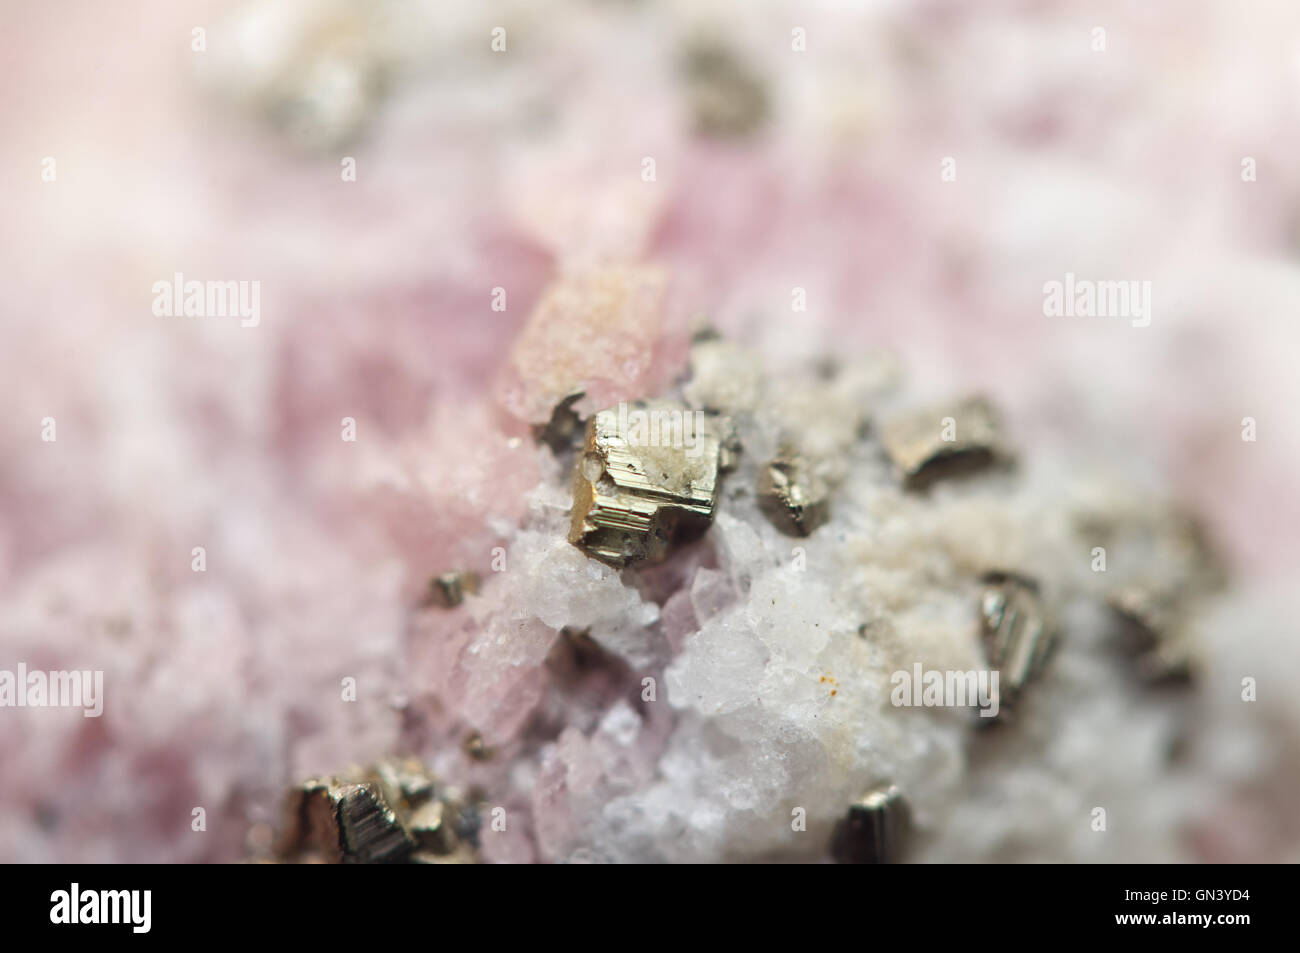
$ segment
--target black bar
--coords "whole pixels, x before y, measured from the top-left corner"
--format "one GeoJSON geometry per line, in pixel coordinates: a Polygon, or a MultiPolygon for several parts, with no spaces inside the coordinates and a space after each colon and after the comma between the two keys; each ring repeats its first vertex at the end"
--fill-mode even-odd
{"type": "Polygon", "coordinates": [[[1287,930],[1295,911],[1284,912],[1295,870],[1282,866],[981,866],[805,867],[749,867],[619,870],[476,867],[346,867],[249,864],[220,866],[41,866],[11,869],[10,885],[0,893],[0,924],[9,940],[32,934],[76,940],[198,937],[205,940],[326,939],[375,943],[390,935],[448,942],[467,928],[487,943],[511,926],[547,944],[601,939],[598,944],[643,943],[698,920],[706,932],[722,926],[736,934],[761,933],[786,920],[819,942],[844,932],[864,947],[898,932],[931,939],[964,936],[1003,946],[1008,941],[1138,933],[1151,940],[1166,936],[1180,943],[1194,935],[1229,943],[1255,929],[1287,930]],[[128,915],[118,924],[53,923],[61,890],[70,899],[73,882],[82,901],[93,891],[149,891],[149,930],[137,932],[128,915]]]}

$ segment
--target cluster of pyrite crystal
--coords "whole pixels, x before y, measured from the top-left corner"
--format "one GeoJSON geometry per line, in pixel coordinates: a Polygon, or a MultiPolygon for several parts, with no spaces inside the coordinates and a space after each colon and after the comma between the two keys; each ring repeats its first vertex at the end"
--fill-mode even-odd
{"type": "MultiPolygon", "coordinates": [[[[732,468],[741,449],[726,417],[663,402],[639,402],[597,412],[586,425],[585,445],[577,460],[570,541],[592,556],[620,567],[664,559],[674,541],[700,534],[712,520],[722,475],[732,468]]],[[[940,479],[1008,462],[995,413],[985,400],[973,397],[946,408],[930,408],[893,419],[883,429],[882,441],[906,488],[921,490],[940,479]],[[951,435],[937,422],[953,420],[951,435]]],[[[830,489],[797,450],[785,449],[760,469],[756,490],[761,510],[778,530],[789,536],[807,536],[830,518],[830,489]]],[[[557,408],[557,416],[571,412],[572,399],[557,408]]]]}
{"type": "MultiPolygon", "coordinates": [[[[743,450],[727,417],[664,401],[641,401],[599,411],[584,422],[574,409],[582,394],[576,391],[557,406],[551,421],[534,435],[562,458],[574,453],[574,488],[569,541],[590,556],[620,569],[664,560],[676,543],[704,534],[714,518],[721,483],[743,450]]],[[[387,761],[355,776],[310,780],[290,792],[286,826],[276,851],[281,859],[353,862],[473,862],[476,858],[478,812],[464,796],[437,783],[417,760],[387,761]]],[[[1222,584],[1222,571],[1196,522],[1185,514],[1152,514],[1141,528],[1157,557],[1183,566],[1182,582],[1173,586],[1131,581],[1108,599],[1116,620],[1116,642],[1130,657],[1132,670],[1149,683],[1188,679],[1194,671],[1184,635],[1189,604],[1222,584]]],[[[883,422],[878,438],[904,491],[923,493],[936,482],[1013,463],[995,411],[985,399],[975,397],[905,413],[883,422]]],[[[1062,633],[1036,579],[1000,566],[980,575],[974,616],[989,667],[1001,673],[996,723],[1008,721],[1027,687],[1049,662],[1062,633]]],[[[830,519],[831,489],[799,451],[786,446],[756,470],[758,508],[779,532],[792,537],[807,536],[830,519]]],[[[912,820],[902,791],[888,782],[867,789],[835,827],[829,853],[840,863],[888,863],[904,859],[912,820]]],[[[429,604],[452,609],[479,586],[475,573],[456,570],[431,579],[429,604]]],[[[1094,538],[1104,538],[1117,527],[1100,525],[1084,528],[1094,538]]],[[[483,756],[481,741],[471,737],[465,750],[475,757],[483,756]]]]}
{"type": "MultiPolygon", "coordinates": [[[[665,558],[675,540],[700,535],[712,520],[721,480],[741,450],[728,419],[679,406],[640,403],[635,408],[695,420],[695,453],[663,441],[650,447],[629,430],[627,412],[603,410],[587,421],[585,443],[577,458],[570,541],[591,556],[621,568],[665,558]]],[[[878,436],[904,490],[923,493],[936,482],[1013,464],[996,412],[986,399],[972,397],[905,413],[884,422],[878,436]]],[[[1185,678],[1190,672],[1178,609],[1196,589],[1216,578],[1215,563],[1194,521],[1176,517],[1153,521],[1150,531],[1194,566],[1186,586],[1172,591],[1135,583],[1114,593],[1110,601],[1124,648],[1134,657],[1134,669],[1147,680],[1185,678]]],[[[999,721],[1006,721],[1027,686],[1045,669],[1061,635],[1035,579],[1018,572],[991,568],[978,579],[980,590],[975,616],[989,667],[1000,672],[999,721]]],[[[788,536],[807,536],[830,519],[831,489],[796,450],[784,449],[759,469],[756,490],[760,509],[776,529],[788,536]]],[[[867,791],[834,829],[831,855],[841,863],[884,863],[903,859],[911,817],[899,788],[887,783],[867,791]]],[[[577,431],[571,400],[559,409],[567,413],[565,433],[577,431]]]]}
{"type": "Polygon", "coordinates": [[[477,863],[480,814],[475,804],[462,793],[439,783],[418,759],[385,760],[367,770],[336,777],[310,779],[290,790],[286,798],[283,826],[275,847],[276,858],[284,862],[369,863],[477,863]]]}

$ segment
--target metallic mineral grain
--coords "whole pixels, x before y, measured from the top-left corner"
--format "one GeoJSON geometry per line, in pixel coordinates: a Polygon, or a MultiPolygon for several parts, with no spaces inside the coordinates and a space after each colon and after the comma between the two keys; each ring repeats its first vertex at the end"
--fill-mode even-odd
{"type": "Polygon", "coordinates": [[[275,849],[278,859],[291,862],[364,863],[477,863],[479,812],[458,790],[441,785],[418,759],[400,758],[383,761],[362,772],[309,780],[291,790],[287,796],[285,824],[275,849]]]}
{"type": "Polygon", "coordinates": [[[444,608],[450,608],[462,604],[465,594],[477,593],[480,581],[476,573],[466,570],[443,572],[430,581],[430,600],[434,605],[444,608]]]}
{"type": "Polygon", "coordinates": [[[988,572],[982,578],[984,587],[980,597],[979,614],[982,640],[989,666],[999,672],[999,703],[1003,706],[1014,705],[1026,685],[1043,670],[1058,641],[1059,631],[1040,598],[1036,582],[1022,575],[1002,572],[988,572]]]}
{"type": "Polygon", "coordinates": [[[280,851],[285,856],[319,860],[331,863],[399,863],[405,861],[414,845],[375,783],[353,783],[328,778],[309,780],[290,793],[287,802],[288,823],[280,851]]]}
{"type": "Polygon", "coordinates": [[[1169,685],[1186,684],[1194,677],[1195,667],[1178,595],[1146,584],[1136,583],[1122,587],[1110,596],[1108,604],[1116,619],[1117,645],[1130,659],[1133,670],[1144,683],[1169,685]]]}
{"type": "Polygon", "coordinates": [[[865,864],[898,863],[903,859],[910,830],[910,811],[898,788],[893,785],[884,785],[872,789],[850,806],[847,815],[835,825],[830,853],[838,864],[865,864]]]}
{"type": "Polygon", "coordinates": [[[583,420],[573,407],[584,395],[584,391],[577,391],[567,396],[556,405],[547,424],[534,426],[533,433],[536,440],[546,445],[558,456],[571,452],[581,440],[583,431],[583,420]]]}
{"type": "Polygon", "coordinates": [[[829,491],[824,481],[817,475],[803,458],[795,454],[787,454],[777,458],[760,469],[757,490],[760,509],[780,532],[790,536],[806,536],[829,519],[829,491]]]}
{"type": "Polygon", "coordinates": [[[714,417],[674,404],[637,402],[598,412],[589,422],[585,445],[576,466],[570,542],[590,555],[617,567],[662,560],[675,540],[701,534],[712,521],[717,498],[721,429],[714,417]]]}
{"type": "Polygon", "coordinates": [[[881,436],[886,450],[908,489],[923,489],[940,480],[977,472],[1007,458],[996,411],[984,398],[973,397],[947,405],[938,405],[912,411],[892,419],[883,426],[881,436]]]}

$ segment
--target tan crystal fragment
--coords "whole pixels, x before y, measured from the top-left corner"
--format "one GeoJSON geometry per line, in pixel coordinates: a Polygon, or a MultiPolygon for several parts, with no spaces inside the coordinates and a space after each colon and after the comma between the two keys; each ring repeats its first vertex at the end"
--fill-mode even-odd
{"type": "Polygon", "coordinates": [[[1130,657],[1132,667],[1140,679],[1150,684],[1185,685],[1194,679],[1200,664],[1193,634],[1195,616],[1203,600],[1226,584],[1227,567],[1204,527],[1194,515],[1176,504],[1145,514],[1136,529],[1139,551],[1147,562],[1165,567],[1164,579],[1138,577],[1129,580],[1109,594],[1108,603],[1117,620],[1117,646],[1130,657]]]}
{"type": "Polygon", "coordinates": [[[704,531],[712,520],[715,508],[723,427],[719,421],[699,411],[668,403],[636,402],[601,411],[588,424],[585,447],[576,465],[572,520],[569,541],[591,555],[616,566],[663,559],[672,541],[704,531]]]}
{"type": "Polygon", "coordinates": [[[757,491],[760,509],[781,533],[791,536],[806,536],[829,519],[829,492],[825,483],[805,460],[797,454],[786,452],[760,469],[757,491]]]}
{"type": "Polygon", "coordinates": [[[1195,673],[1195,659],[1186,629],[1186,609],[1178,595],[1139,583],[1125,585],[1110,596],[1108,603],[1119,622],[1119,647],[1131,657],[1134,669],[1141,680],[1151,684],[1177,684],[1191,681],[1195,673]]]}
{"type": "Polygon", "coordinates": [[[914,411],[890,420],[882,429],[882,439],[887,452],[910,489],[922,489],[941,478],[969,473],[983,468],[1005,457],[997,415],[990,403],[983,398],[976,397],[914,411]]]}
{"type": "Polygon", "coordinates": [[[435,779],[424,764],[418,758],[390,758],[376,764],[367,774],[367,778],[377,782],[387,802],[400,814],[432,798],[435,793],[435,779]]]}

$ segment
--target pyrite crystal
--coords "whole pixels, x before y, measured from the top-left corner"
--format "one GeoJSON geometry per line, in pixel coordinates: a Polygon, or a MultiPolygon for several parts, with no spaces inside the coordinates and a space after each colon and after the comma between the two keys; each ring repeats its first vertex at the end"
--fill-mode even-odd
{"type": "Polygon", "coordinates": [[[882,438],[886,451],[900,473],[907,489],[925,489],[937,480],[972,473],[1006,458],[996,412],[988,401],[979,397],[972,397],[947,405],[935,406],[907,413],[888,422],[882,429],[882,438]]]}
{"type": "Polygon", "coordinates": [[[443,608],[451,608],[462,603],[466,593],[477,593],[480,581],[478,575],[472,571],[462,570],[446,572],[434,577],[430,583],[430,599],[433,604],[443,608]]]}
{"type": "Polygon", "coordinates": [[[585,395],[583,391],[575,391],[559,402],[553,410],[550,421],[544,425],[535,425],[532,431],[537,441],[546,445],[557,455],[572,451],[580,440],[582,429],[582,419],[574,409],[574,405],[585,395]]]}
{"type": "Polygon", "coordinates": [[[806,536],[829,519],[829,491],[824,481],[814,473],[802,457],[793,453],[784,453],[759,470],[758,497],[760,509],[778,530],[789,536],[806,536]]]}
{"type": "Polygon", "coordinates": [[[406,861],[414,845],[383,798],[376,783],[349,783],[332,778],[309,780],[289,795],[291,838],[301,847],[329,862],[358,863],[400,863],[406,861]]]}
{"type": "Polygon", "coordinates": [[[701,534],[712,521],[716,502],[722,431],[720,422],[702,412],[667,403],[636,402],[596,413],[588,423],[585,446],[576,463],[570,542],[592,556],[618,567],[662,560],[675,540],[701,534]]]}
{"type": "Polygon", "coordinates": [[[1039,596],[1037,583],[1021,575],[1002,572],[989,572],[981,578],[985,586],[980,599],[981,635],[989,665],[999,672],[999,704],[1008,708],[1016,702],[1026,684],[1044,668],[1058,641],[1058,629],[1049,616],[1039,596]]]}
{"type": "Polygon", "coordinates": [[[1154,514],[1146,531],[1151,560],[1179,567],[1176,578],[1157,583],[1149,579],[1134,579],[1112,593],[1107,601],[1118,622],[1118,646],[1130,657],[1137,677],[1150,684],[1173,685],[1190,683],[1196,676],[1197,662],[1190,635],[1191,624],[1203,599],[1225,586],[1227,569],[1199,520],[1176,506],[1166,512],[1154,514]]]}
{"type": "Polygon", "coordinates": [[[1119,621],[1119,641],[1121,649],[1132,658],[1137,675],[1142,681],[1152,684],[1173,684],[1190,682],[1194,675],[1194,664],[1185,631],[1185,623],[1176,596],[1141,584],[1131,584],[1112,594],[1107,602],[1119,621]]]}
{"type": "Polygon", "coordinates": [[[872,789],[850,807],[847,816],[837,823],[832,838],[831,852],[836,862],[843,864],[866,864],[897,863],[902,860],[910,827],[910,812],[898,788],[894,785],[884,785],[872,789]]]}
{"type": "Polygon", "coordinates": [[[989,666],[998,671],[998,703],[1009,708],[1019,697],[1026,684],[1043,670],[1056,647],[1060,632],[1039,597],[1039,584],[1027,577],[1008,572],[987,572],[982,578],[984,589],[979,602],[980,629],[989,666]]]}
{"type": "Polygon", "coordinates": [[[386,760],[360,775],[311,779],[292,789],[286,799],[286,822],[275,851],[282,860],[339,863],[470,863],[477,861],[478,812],[454,791],[439,784],[417,759],[386,760]]]}

